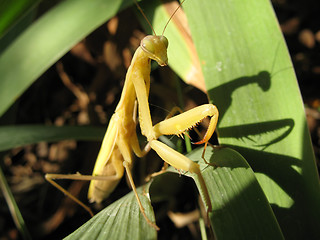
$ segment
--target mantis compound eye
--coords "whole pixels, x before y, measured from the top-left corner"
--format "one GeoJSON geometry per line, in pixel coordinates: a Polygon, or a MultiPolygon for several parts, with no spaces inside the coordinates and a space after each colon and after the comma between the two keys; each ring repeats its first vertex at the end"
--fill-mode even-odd
{"type": "Polygon", "coordinates": [[[168,47],[168,39],[164,36],[160,36],[160,39],[159,40],[164,44],[167,49],[168,47]]]}
{"type": "Polygon", "coordinates": [[[166,66],[168,61],[167,57],[167,53],[168,41],[166,37],[162,36],[163,35],[159,36],[148,35],[141,41],[140,46],[144,52],[148,53],[149,55],[148,57],[156,61],[157,61],[160,66],[166,66]]]}
{"type": "Polygon", "coordinates": [[[141,46],[143,50],[149,53],[154,54],[155,52],[155,46],[152,40],[146,37],[141,41],[141,46]]]}

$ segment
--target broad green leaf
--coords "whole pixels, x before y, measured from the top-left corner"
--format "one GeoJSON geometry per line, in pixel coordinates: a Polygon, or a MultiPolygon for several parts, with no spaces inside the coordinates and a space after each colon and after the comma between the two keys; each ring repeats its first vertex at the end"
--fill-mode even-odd
{"type": "Polygon", "coordinates": [[[70,139],[90,141],[94,141],[101,140],[105,132],[105,128],[101,127],[77,126],[63,126],[59,127],[55,126],[33,125],[25,125],[15,126],[0,126],[0,152],[25,145],[37,143],[43,141],[50,142],[63,140],[70,139]]]}
{"type": "Polygon", "coordinates": [[[291,239],[299,239],[303,238],[316,239],[320,237],[320,196],[319,181],[307,126],[301,97],[288,51],[270,2],[266,0],[222,0],[207,0],[200,3],[196,1],[186,1],[183,5],[187,15],[193,38],[197,49],[210,98],[217,106],[220,111],[218,132],[220,144],[228,145],[240,152],[248,161],[255,173],[272,206],[285,237],[291,239]]]}
{"type": "MultiPolygon", "coordinates": [[[[252,170],[245,160],[240,154],[233,150],[228,148],[217,148],[213,149],[208,147],[205,154],[205,159],[218,167],[208,166],[201,158],[203,148],[198,148],[191,153],[187,155],[193,161],[199,161],[203,176],[207,186],[211,200],[213,210],[209,214],[211,225],[215,234],[216,239],[246,239],[283,239],[280,228],[271,208],[252,170]]],[[[192,176],[195,180],[198,184],[197,176],[192,176]]],[[[198,185],[199,191],[201,193],[200,185],[198,185]]]]}
{"type": "Polygon", "coordinates": [[[0,56],[4,50],[22,33],[26,28],[32,24],[36,15],[36,9],[34,8],[26,14],[22,16],[22,17],[16,24],[15,23],[1,39],[0,37],[0,56]]]}
{"type": "Polygon", "coordinates": [[[0,25],[0,39],[2,38],[5,33],[25,15],[41,1],[39,0],[18,0],[14,1],[6,0],[1,0],[0,3],[0,14],[1,18],[0,25]]]}
{"type": "MultiPolygon", "coordinates": [[[[125,240],[129,239],[133,240],[148,239],[156,239],[157,231],[148,224],[141,213],[135,196],[133,192],[131,192],[115,202],[100,212],[74,232],[64,239],[70,240],[75,239],[91,240],[100,239],[115,239],[119,240],[121,239],[125,240]]],[[[149,198],[145,195],[148,190],[149,186],[145,184],[145,186],[138,188],[139,197],[145,210],[146,214],[151,221],[156,222],[149,198]]]]}
{"type": "Polygon", "coordinates": [[[116,14],[120,10],[132,3],[131,1],[113,0],[98,0],[94,1],[80,0],[61,1],[58,5],[46,13],[27,29],[5,50],[0,54],[0,74],[1,78],[0,85],[0,116],[4,113],[17,98],[45,71],[72,47],[100,25],[116,14]]]}

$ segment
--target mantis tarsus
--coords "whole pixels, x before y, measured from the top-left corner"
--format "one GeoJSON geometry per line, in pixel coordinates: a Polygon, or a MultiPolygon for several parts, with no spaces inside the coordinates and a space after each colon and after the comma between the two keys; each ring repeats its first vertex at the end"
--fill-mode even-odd
{"type": "MultiPolygon", "coordinates": [[[[203,119],[207,117],[211,117],[208,129],[203,139],[195,144],[207,144],[216,127],[218,118],[218,111],[215,105],[209,104],[202,105],[185,112],[162,121],[153,126],[148,101],[150,82],[151,60],[155,60],[160,66],[166,66],[168,62],[167,56],[168,40],[163,35],[149,35],[142,39],[140,45],[134,55],[130,66],[127,72],[125,82],[120,100],[110,121],[99,152],[92,175],[87,176],[78,174],[46,174],[46,179],[52,184],[79,204],[92,214],[90,209],[60,186],[52,179],[64,179],[87,180],[91,181],[88,192],[88,197],[91,202],[100,202],[107,198],[117,185],[126,170],[127,175],[131,186],[134,192],[141,211],[148,224],[158,230],[158,227],[146,215],[138,195],[131,173],[131,168],[134,158],[133,153],[139,157],[143,156],[151,149],[155,150],[160,157],[167,163],[179,170],[187,171],[197,175],[203,192],[203,200],[210,212],[211,210],[211,203],[205,182],[200,171],[199,165],[171,148],[163,143],[157,140],[159,136],[166,135],[180,135],[194,126],[203,119]],[[141,149],[138,140],[136,130],[136,107],[138,107],[139,121],[141,132],[147,139],[148,143],[144,149],[141,149]]],[[[143,14],[139,6],[138,7],[143,14]]]]}

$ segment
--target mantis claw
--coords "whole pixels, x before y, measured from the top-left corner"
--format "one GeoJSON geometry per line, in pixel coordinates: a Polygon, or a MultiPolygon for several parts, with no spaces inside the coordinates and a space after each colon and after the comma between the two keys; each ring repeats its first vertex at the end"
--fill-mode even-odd
{"type": "Polygon", "coordinates": [[[207,144],[204,146],[206,147],[208,142],[212,136],[216,128],[218,117],[218,112],[216,109],[215,115],[214,115],[211,117],[209,125],[207,130],[202,140],[201,140],[197,142],[193,142],[193,144],[199,145],[201,144],[205,144],[203,143],[207,144]]]}

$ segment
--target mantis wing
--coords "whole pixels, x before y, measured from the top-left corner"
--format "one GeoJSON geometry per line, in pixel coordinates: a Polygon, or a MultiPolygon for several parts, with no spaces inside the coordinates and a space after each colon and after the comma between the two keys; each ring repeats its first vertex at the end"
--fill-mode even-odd
{"type": "MultiPolygon", "coordinates": [[[[118,135],[118,133],[117,116],[113,115],[110,120],[106,133],[102,142],[102,144],[96,161],[92,175],[95,176],[102,176],[104,175],[103,171],[105,170],[105,167],[110,159],[112,154],[114,150],[118,135]]],[[[89,187],[88,193],[88,197],[89,199],[93,199],[95,187],[95,186],[94,182],[97,180],[92,180],[89,187]]]]}
{"type": "Polygon", "coordinates": [[[96,160],[95,166],[93,171],[93,175],[99,175],[99,170],[103,168],[107,163],[114,149],[114,147],[116,143],[118,135],[118,128],[116,119],[116,115],[113,115],[110,120],[109,123],[106,133],[103,139],[102,143],[98,156],[96,160]]]}

